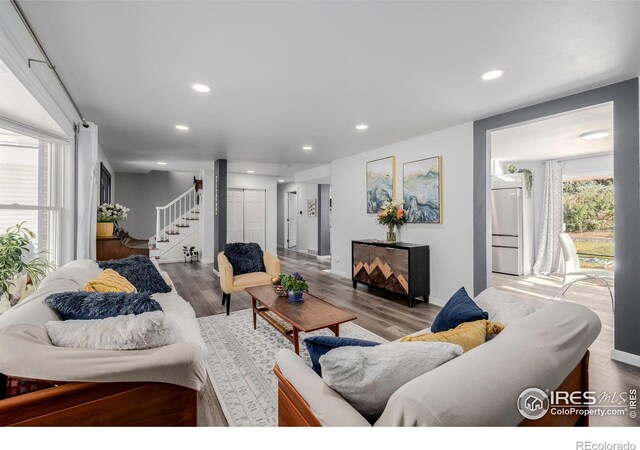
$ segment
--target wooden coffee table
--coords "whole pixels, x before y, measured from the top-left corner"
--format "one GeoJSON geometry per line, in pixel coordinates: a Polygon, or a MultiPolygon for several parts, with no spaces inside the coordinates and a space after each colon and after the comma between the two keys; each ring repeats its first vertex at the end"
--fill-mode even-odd
{"type": "Polygon", "coordinates": [[[325,328],[330,329],[335,335],[339,337],[339,324],[355,320],[357,317],[321,299],[310,294],[304,293],[302,303],[296,304],[290,303],[287,298],[278,296],[271,285],[263,285],[244,289],[252,296],[253,326],[256,330],[257,315],[261,316],[265,321],[271,325],[293,343],[295,352],[299,355],[299,332],[309,332],[325,328]]]}

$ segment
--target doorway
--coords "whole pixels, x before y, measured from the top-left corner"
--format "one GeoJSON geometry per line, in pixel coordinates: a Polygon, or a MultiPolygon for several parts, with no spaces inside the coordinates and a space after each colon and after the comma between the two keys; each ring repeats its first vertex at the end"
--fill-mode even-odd
{"type": "Polygon", "coordinates": [[[263,250],[265,250],[266,236],[266,191],[262,190],[229,188],[227,194],[227,242],[253,242],[258,243],[263,250]]]}
{"type": "Polygon", "coordinates": [[[286,234],[285,239],[285,247],[288,249],[295,249],[297,245],[298,205],[297,192],[287,192],[287,196],[285,224],[285,230],[286,234]]]}
{"type": "Polygon", "coordinates": [[[629,80],[553,100],[484,119],[474,122],[474,243],[473,248],[474,270],[474,291],[476,295],[491,284],[491,241],[487,234],[490,230],[489,215],[491,206],[489,193],[491,157],[488,137],[491,132],[517,124],[609,102],[613,104],[613,131],[616,138],[613,144],[613,157],[615,197],[615,281],[616,300],[613,320],[614,348],[611,358],[640,365],[640,329],[636,326],[640,315],[640,302],[636,302],[637,284],[637,272],[640,265],[640,241],[635,237],[640,225],[640,155],[638,151],[640,144],[640,122],[638,77],[629,80]]]}

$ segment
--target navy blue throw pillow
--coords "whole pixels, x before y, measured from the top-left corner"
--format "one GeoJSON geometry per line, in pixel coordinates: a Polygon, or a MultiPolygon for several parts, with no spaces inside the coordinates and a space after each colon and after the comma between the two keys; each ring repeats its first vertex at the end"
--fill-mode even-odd
{"type": "Polygon", "coordinates": [[[148,292],[152,294],[159,293],[169,293],[172,289],[165,281],[149,257],[142,255],[134,255],[123,259],[103,261],[97,261],[100,268],[105,269],[111,269],[117,272],[135,286],[138,292],[148,292]]]}
{"type": "Polygon", "coordinates": [[[369,347],[380,345],[380,343],[371,341],[353,338],[330,336],[315,336],[304,339],[304,342],[310,356],[313,370],[319,375],[321,375],[321,367],[319,361],[320,357],[335,348],[352,346],[369,347]]]}
{"type": "Polygon", "coordinates": [[[91,320],[133,314],[137,315],[145,312],[162,311],[160,304],[151,298],[151,294],[147,292],[137,293],[103,293],[78,291],[50,294],[44,302],[55,310],[66,320],[91,320]]]}
{"type": "Polygon", "coordinates": [[[261,272],[266,272],[263,257],[263,251],[257,243],[229,243],[224,246],[224,254],[233,268],[233,272],[234,276],[248,273],[261,272]]]}
{"type": "Polygon", "coordinates": [[[477,305],[469,296],[463,286],[454,294],[441,310],[435,319],[431,327],[431,331],[435,333],[452,329],[463,323],[484,319],[488,319],[488,313],[483,311],[477,305]]]}

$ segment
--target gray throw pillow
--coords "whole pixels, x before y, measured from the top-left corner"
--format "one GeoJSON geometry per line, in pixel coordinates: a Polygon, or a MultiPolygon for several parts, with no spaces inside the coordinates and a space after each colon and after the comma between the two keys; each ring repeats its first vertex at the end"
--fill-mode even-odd
{"type": "Polygon", "coordinates": [[[413,379],[433,369],[463,353],[461,347],[455,344],[435,342],[397,342],[371,347],[344,347],[331,350],[320,358],[323,381],[337,392],[370,422],[374,422],[382,413],[391,395],[399,388],[413,379]]]}

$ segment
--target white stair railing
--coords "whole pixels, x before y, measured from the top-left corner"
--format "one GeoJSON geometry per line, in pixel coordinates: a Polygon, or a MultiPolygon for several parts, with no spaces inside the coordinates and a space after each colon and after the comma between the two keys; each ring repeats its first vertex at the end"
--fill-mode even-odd
{"type": "Polygon", "coordinates": [[[156,243],[161,242],[166,242],[170,235],[179,233],[179,228],[189,226],[188,220],[197,218],[191,215],[195,213],[194,209],[198,204],[198,194],[194,186],[166,205],[156,207],[156,243]]]}

